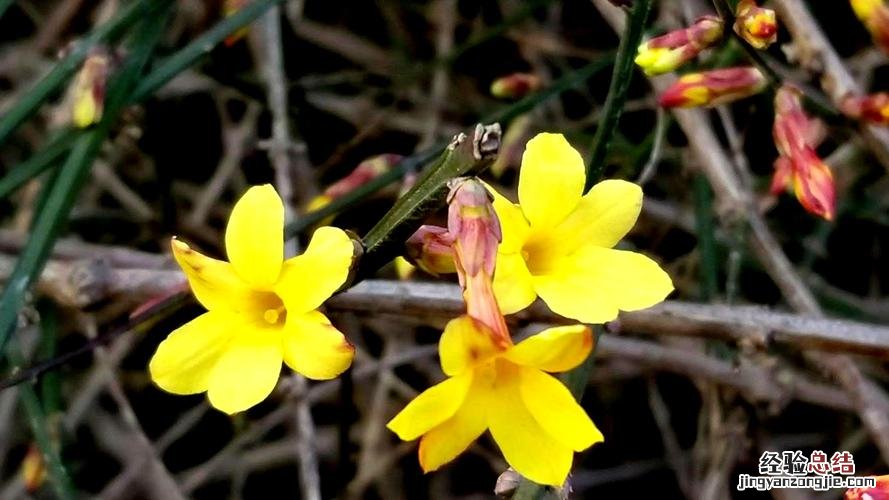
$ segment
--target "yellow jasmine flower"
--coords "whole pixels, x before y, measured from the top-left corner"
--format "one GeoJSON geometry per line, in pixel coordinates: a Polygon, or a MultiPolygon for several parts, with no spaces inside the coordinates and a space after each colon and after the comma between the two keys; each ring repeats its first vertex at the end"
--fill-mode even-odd
{"type": "Polygon", "coordinates": [[[541,133],[528,142],[523,156],[518,189],[519,204],[513,204],[493,189],[494,206],[501,223],[503,239],[499,249],[494,277],[494,292],[504,314],[514,313],[528,306],[539,296],[557,314],[586,323],[602,323],[615,319],[619,310],[628,311],[643,309],[662,301],[673,289],[671,279],[653,260],[641,254],[611,248],[633,227],[641,209],[642,193],[640,186],[622,180],[608,180],[598,183],[584,196],[585,171],[582,156],[559,134],[541,133]]]}
{"type": "Polygon", "coordinates": [[[295,371],[311,379],[332,379],[350,367],[355,349],[317,308],[346,282],[353,259],[354,243],[343,230],[329,226],[316,229],[304,254],[285,260],[283,240],[284,212],[282,201],[271,185],[251,187],[235,205],[226,229],[225,244],[230,263],[204,256],[176,238],[172,240],[173,253],[197,299],[208,311],[174,331],[160,344],[149,366],[152,380],[163,389],[174,394],[193,394],[207,392],[211,405],[229,414],[245,410],[264,400],[273,389],[280,375],[282,361],[295,371]]]}
{"type": "Polygon", "coordinates": [[[431,472],[452,460],[488,429],[509,465],[524,476],[540,484],[561,486],[570,471],[573,454],[603,440],[603,436],[563,384],[547,372],[563,372],[576,367],[589,355],[593,342],[589,328],[579,325],[550,328],[515,345],[503,346],[482,322],[465,315],[449,322],[440,338],[439,352],[442,369],[449,378],[423,392],[388,423],[387,427],[405,441],[420,437],[419,462],[424,471],[431,472]]]}

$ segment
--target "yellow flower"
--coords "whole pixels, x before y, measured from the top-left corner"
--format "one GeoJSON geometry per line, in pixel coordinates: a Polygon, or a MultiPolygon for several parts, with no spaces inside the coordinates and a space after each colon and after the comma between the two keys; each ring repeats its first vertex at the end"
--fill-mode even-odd
{"type": "Polygon", "coordinates": [[[547,372],[563,372],[576,367],[589,355],[593,342],[589,328],[579,325],[550,328],[515,345],[504,346],[494,341],[493,334],[483,323],[465,315],[449,322],[438,344],[442,370],[450,378],[424,391],[386,425],[404,441],[420,437],[419,460],[424,471],[430,472],[453,460],[488,428],[509,465],[526,477],[540,484],[561,485],[570,471],[573,454],[603,440],[603,436],[563,384],[547,372]]]}
{"type": "Polygon", "coordinates": [[[503,313],[510,314],[527,307],[538,295],[557,314],[586,323],[602,323],[615,319],[619,310],[630,311],[647,308],[663,300],[674,289],[669,276],[652,260],[638,253],[611,249],[634,225],[641,208],[642,192],[639,186],[622,180],[608,180],[598,183],[584,196],[585,169],[581,155],[559,134],[542,133],[529,141],[523,156],[518,189],[519,204],[514,204],[492,189],[495,198],[494,206],[501,223],[503,238],[498,254],[494,279],[494,291],[503,313]]]}
{"type": "Polygon", "coordinates": [[[280,374],[282,361],[295,371],[313,379],[329,379],[337,376],[350,366],[355,349],[317,308],[346,281],[353,260],[354,246],[348,235],[339,228],[323,227],[316,230],[304,254],[285,260],[283,240],[284,211],[281,199],[270,185],[252,187],[234,206],[225,234],[225,244],[230,263],[204,256],[177,239],[172,240],[173,254],[186,275],[190,286],[197,299],[208,311],[174,331],[160,344],[149,366],[152,380],[163,389],[175,394],[194,394],[206,391],[213,406],[229,414],[246,410],[266,398],[274,388],[280,374]]]}

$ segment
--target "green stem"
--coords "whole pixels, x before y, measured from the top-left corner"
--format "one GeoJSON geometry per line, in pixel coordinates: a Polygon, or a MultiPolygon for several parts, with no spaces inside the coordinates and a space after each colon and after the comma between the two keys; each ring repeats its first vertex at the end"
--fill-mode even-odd
{"type": "Polygon", "coordinates": [[[695,220],[698,243],[699,260],[701,284],[700,296],[701,300],[707,302],[713,299],[718,291],[718,261],[716,253],[716,244],[713,214],[713,193],[704,175],[699,174],[694,179],[695,220]]]}
{"type": "Polygon", "coordinates": [[[74,141],[79,135],[81,131],[74,129],[67,129],[49,139],[47,145],[27,160],[18,165],[11,168],[7,174],[0,181],[0,199],[4,199],[31,179],[39,175],[54,165],[63,155],[69,151],[74,141]]]}
{"type": "MultiPolygon", "coordinates": [[[[50,481],[54,488],[58,497],[62,499],[72,499],[76,497],[76,491],[72,482],[62,461],[57,447],[47,424],[47,419],[40,401],[32,384],[24,384],[19,389],[19,396],[24,407],[29,425],[31,429],[35,442],[41,453],[48,470],[50,481]]],[[[23,366],[24,358],[18,345],[13,345],[7,351],[7,355],[11,363],[17,366],[23,366]]]]}
{"type": "Polygon", "coordinates": [[[14,105],[0,119],[0,145],[4,144],[11,134],[60,88],[65,84],[80,67],[92,48],[101,43],[116,39],[129,27],[159,9],[165,3],[154,0],[134,0],[119,16],[97,28],[75,46],[65,58],[55,65],[49,73],[39,81],[14,105]]]}
{"type": "Polygon", "coordinates": [[[360,269],[363,276],[377,269],[401,253],[404,243],[417,229],[428,215],[444,205],[448,190],[447,185],[450,180],[464,175],[478,173],[486,167],[499,150],[501,137],[499,123],[491,126],[477,125],[469,135],[461,133],[447,146],[435,164],[429,168],[411,189],[397,200],[395,204],[387,213],[363,238],[365,252],[361,260],[360,269]]]}
{"type": "MultiPolygon", "coordinates": [[[[67,218],[80,190],[88,176],[92,163],[108,133],[126,103],[128,97],[163,30],[166,14],[156,10],[140,27],[130,45],[133,51],[109,86],[106,102],[106,111],[101,122],[77,139],[69,156],[58,172],[58,176],[47,196],[45,204],[35,217],[31,235],[14,268],[0,297],[0,352],[15,329],[19,311],[24,304],[26,293],[43,268],[53,245],[67,218]]],[[[157,6],[165,8],[171,4],[171,0],[156,1],[157,6]]]]}
{"type": "MultiPolygon", "coordinates": [[[[45,299],[39,302],[37,306],[40,319],[40,325],[41,335],[37,353],[40,359],[50,359],[56,355],[58,340],[58,319],[55,303],[45,299]]],[[[59,372],[45,374],[40,381],[40,394],[42,401],[42,406],[46,415],[52,420],[61,410],[61,380],[59,372]]],[[[51,432],[52,436],[57,433],[51,432]]]]}
{"type": "Polygon", "coordinates": [[[628,21],[618,48],[614,68],[601,118],[593,140],[592,152],[587,167],[587,171],[585,191],[589,190],[601,178],[605,165],[605,160],[609,147],[627,98],[627,94],[634,70],[634,57],[643,35],[646,22],[652,6],[653,0],[636,0],[628,15],[628,21]]]}

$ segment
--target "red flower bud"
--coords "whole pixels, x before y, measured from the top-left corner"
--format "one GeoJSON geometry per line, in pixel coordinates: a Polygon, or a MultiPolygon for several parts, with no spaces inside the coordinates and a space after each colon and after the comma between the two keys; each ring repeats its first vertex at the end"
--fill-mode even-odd
{"type": "Polygon", "coordinates": [[[713,106],[733,101],[756,94],[765,88],[767,81],[760,71],[754,67],[733,67],[708,71],[700,73],[691,73],[682,76],[659,96],[659,104],[664,108],[683,107],[713,106]]]}
{"type": "Polygon", "coordinates": [[[830,168],[820,159],[815,150],[817,143],[815,138],[820,128],[818,122],[811,120],[805,113],[802,107],[799,90],[785,86],[776,93],[775,102],[775,119],[773,131],[776,146],[780,156],[775,162],[775,171],[770,192],[777,194],[786,189],[792,189],[802,206],[809,212],[829,220],[833,218],[835,211],[835,186],[830,168]]]}

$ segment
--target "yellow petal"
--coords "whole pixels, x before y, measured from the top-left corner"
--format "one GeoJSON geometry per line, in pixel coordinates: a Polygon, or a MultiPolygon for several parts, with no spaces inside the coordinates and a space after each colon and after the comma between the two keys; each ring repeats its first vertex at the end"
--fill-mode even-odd
{"type": "Polygon", "coordinates": [[[485,391],[479,390],[478,384],[474,383],[469,390],[464,402],[452,417],[425,433],[421,439],[418,452],[420,465],[425,472],[431,472],[451,461],[468,448],[487,428],[487,414],[488,406],[485,397],[485,391]]]}
{"type": "Polygon", "coordinates": [[[560,246],[565,255],[585,245],[595,245],[607,248],[611,248],[632,229],[639,215],[642,204],[642,190],[638,185],[620,180],[605,180],[593,186],[567,218],[552,231],[552,243],[560,246]]]}
{"type": "Polygon", "coordinates": [[[241,278],[256,287],[271,287],[277,279],[284,259],[283,247],[284,208],[280,197],[270,184],[251,187],[234,206],[225,233],[225,242],[228,258],[241,278]]]}
{"type": "Polygon", "coordinates": [[[580,201],[585,181],[585,169],[583,159],[561,134],[540,133],[528,142],[523,156],[518,189],[519,201],[522,211],[532,227],[551,227],[561,223],[580,201]]]}
{"type": "Polygon", "coordinates": [[[467,315],[463,315],[450,321],[446,326],[439,340],[439,355],[442,368],[445,374],[452,376],[456,375],[477,364],[481,363],[502,352],[493,339],[493,333],[482,323],[467,315]]]}
{"type": "Polygon", "coordinates": [[[176,394],[196,394],[207,390],[211,372],[225,350],[238,327],[232,316],[216,312],[207,312],[176,329],[160,344],[149,364],[149,371],[152,379],[161,389],[176,394]]]}
{"type": "Polygon", "coordinates": [[[584,361],[592,350],[593,340],[590,329],[583,325],[573,325],[550,328],[529,337],[516,345],[506,353],[505,358],[515,363],[549,372],[563,372],[574,368],[584,361]]]}
{"type": "Polygon", "coordinates": [[[491,186],[485,183],[486,188],[493,198],[492,205],[498,218],[500,223],[502,236],[499,250],[505,253],[518,252],[528,237],[529,231],[529,225],[520,207],[507,199],[491,186]]]}
{"type": "Polygon", "coordinates": [[[498,253],[493,282],[494,295],[503,314],[511,314],[519,311],[529,306],[536,299],[537,295],[534,289],[532,277],[521,254],[515,253],[510,254],[498,253]]]}
{"type": "Polygon", "coordinates": [[[387,423],[387,428],[398,435],[402,440],[409,441],[417,438],[452,417],[460,407],[464,401],[472,380],[472,373],[468,372],[451,378],[433,386],[420,394],[406,406],[403,410],[387,423]]]}
{"type": "Polygon", "coordinates": [[[619,310],[632,311],[646,308],[661,302],[673,289],[671,279],[654,261],[639,253],[589,246],[583,248],[571,256],[561,259],[556,267],[548,274],[534,277],[534,286],[538,294],[555,313],[586,323],[602,323],[616,319],[619,310]]]}
{"type": "Polygon", "coordinates": [[[552,376],[533,368],[522,368],[521,373],[520,392],[525,405],[540,426],[553,438],[575,451],[581,451],[604,439],[601,433],[567,388],[562,383],[552,376]]]}
{"type": "Polygon", "coordinates": [[[522,475],[535,482],[546,485],[561,486],[570,471],[573,455],[572,449],[553,438],[537,421],[522,401],[518,385],[520,367],[501,361],[498,365],[496,401],[492,403],[488,416],[488,424],[493,437],[509,465],[522,475]]]}
{"type": "Polygon", "coordinates": [[[180,240],[173,238],[171,242],[173,256],[185,274],[191,289],[198,301],[208,310],[227,310],[242,311],[246,306],[245,298],[249,292],[247,285],[241,280],[230,263],[205,256],[193,249],[180,240]]]}
{"type": "Polygon", "coordinates": [[[208,394],[211,405],[220,410],[230,414],[244,411],[264,400],[274,388],[280,375],[282,360],[281,337],[279,328],[260,328],[253,326],[240,326],[238,334],[231,340],[227,349],[218,361],[210,376],[208,394]]]}
{"type": "Polygon", "coordinates": [[[275,286],[275,291],[283,300],[289,313],[302,313],[316,309],[344,284],[348,276],[353,259],[354,249],[353,242],[342,229],[326,226],[316,229],[304,254],[287,260],[284,264],[280,278],[275,286]]]}
{"type": "Polygon", "coordinates": [[[354,356],[354,348],[345,338],[341,332],[334,327],[324,315],[317,311],[312,313],[296,316],[289,314],[282,338],[284,360],[291,369],[311,379],[320,380],[332,379],[348,369],[354,356]]]}

